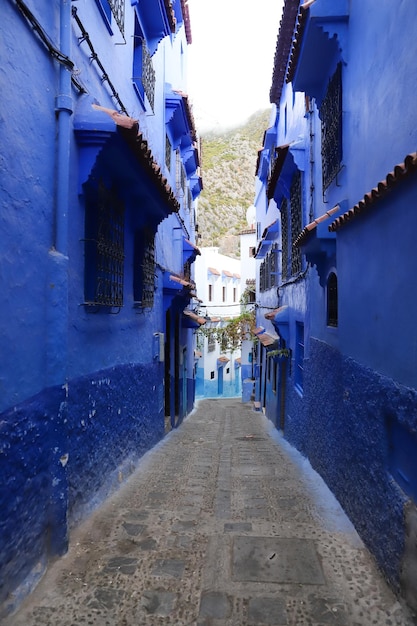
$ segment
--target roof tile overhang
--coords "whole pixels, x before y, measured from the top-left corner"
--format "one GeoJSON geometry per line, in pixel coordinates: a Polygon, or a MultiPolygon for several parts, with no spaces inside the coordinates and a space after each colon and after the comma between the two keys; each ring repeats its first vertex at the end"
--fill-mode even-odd
{"type": "Polygon", "coordinates": [[[274,197],[275,189],[283,169],[287,156],[289,148],[289,144],[285,144],[276,148],[276,158],[274,163],[272,169],[271,175],[268,181],[267,188],[267,194],[268,200],[274,197]]]}
{"type": "Polygon", "coordinates": [[[188,328],[198,328],[206,323],[206,319],[203,317],[198,315],[193,312],[188,310],[184,310],[183,313],[182,323],[183,327],[188,328]]]}
{"type": "Polygon", "coordinates": [[[183,18],[186,36],[186,40],[188,45],[192,44],[192,36],[191,27],[188,3],[187,5],[188,0],[181,0],[181,7],[183,18]]]}
{"type": "Polygon", "coordinates": [[[333,0],[329,2],[316,2],[316,0],[310,0],[300,6],[291,49],[286,77],[286,82],[292,82],[294,89],[315,98],[319,107],[326,91],[329,80],[335,70],[337,63],[342,60],[346,44],[345,40],[349,15],[349,0],[333,0]]]}
{"type": "Polygon", "coordinates": [[[294,30],[298,13],[299,0],[285,0],[277,41],[274,60],[274,66],[272,78],[272,83],[270,91],[270,102],[275,104],[279,107],[283,87],[285,79],[287,64],[292,42],[294,30]]]}
{"type": "Polygon", "coordinates": [[[220,271],[215,268],[211,267],[208,267],[208,273],[209,273],[216,276],[221,276],[220,271]]]}
{"type": "Polygon", "coordinates": [[[92,103],[91,97],[86,96],[80,103],[74,119],[74,130],[80,149],[80,194],[84,184],[99,171],[105,172],[116,182],[121,193],[126,198],[136,201],[146,201],[145,206],[158,222],[173,212],[178,212],[180,207],[175,195],[157,162],[154,158],[147,142],[139,131],[138,121],[115,111],[92,103]]]}
{"type": "Polygon", "coordinates": [[[201,252],[197,246],[186,238],[184,238],[183,241],[183,255],[184,261],[188,261],[189,260],[194,261],[196,257],[196,256],[201,255],[201,252]]]}
{"type": "Polygon", "coordinates": [[[367,212],[369,209],[374,208],[378,201],[382,199],[394,189],[397,185],[406,180],[412,175],[417,174],[417,151],[406,155],[403,162],[397,164],[391,172],[373,188],[370,192],[366,193],[362,199],[350,209],[335,219],[333,223],[329,226],[329,231],[333,232],[337,231],[359,216],[367,212]]]}
{"type": "Polygon", "coordinates": [[[326,284],[328,268],[336,263],[336,235],[329,231],[329,223],[338,215],[342,214],[347,209],[347,201],[343,200],[310,223],[303,229],[293,243],[293,247],[299,247],[305,255],[307,262],[316,267],[320,282],[323,287],[326,284]]]}
{"type": "Polygon", "coordinates": [[[166,123],[172,130],[172,136],[174,144],[174,148],[178,147],[184,135],[189,135],[191,142],[197,142],[197,136],[194,118],[188,95],[181,91],[169,89],[165,99],[166,119],[166,123]]]}
{"type": "Polygon", "coordinates": [[[277,347],[279,339],[279,337],[278,336],[274,336],[268,333],[264,332],[257,336],[260,342],[265,348],[270,349],[277,347]]]}
{"type": "Polygon", "coordinates": [[[217,360],[217,367],[221,367],[228,363],[230,360],[229,358],[223,355],[221,355],[217,360]]]}
{"type": "Polygon", "coordinates": [[[222,276],[226,277],[227,278],[233,278],[233,273],[229,272],[231,271],[226,270],[222,270],[222,276]]]}
{"type": "Polygon", "coordinates": [[[280,337],[287,342],[289,341],[289,332],[290,310],[288,305],[284,305],[280,307],[265,314],[265,318],[270,320],[277,331],[280,337]]]}

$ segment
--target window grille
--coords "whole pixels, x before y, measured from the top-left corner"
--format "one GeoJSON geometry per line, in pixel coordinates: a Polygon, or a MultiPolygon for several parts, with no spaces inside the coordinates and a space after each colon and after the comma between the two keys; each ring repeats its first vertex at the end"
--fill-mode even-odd
{"type": "Polygon", "coordinates": [[[146,46],[142,44],[142,76],[143,88],[153,111],[154,109],[155,87],[155,71],[153,67],[152,60],[149,51],[146,46]]]}
{"type": "Polygon", "coordinates": [[[100,180],[97,190],[97,196],[88,202],[86,213],[86,242],[85,295],[86,303],[100,306],[117,307],[123,306],[124,262],[124,206],[114,190],[108,190],[100,180]]]}
{"type": "Polygon", "coordinates": [[[216,342],[214,336],[215,335],[209,335],[208,338],[208,347],[207,345],[208,352],[213,352],[215,349],[216,342]]]}
{"type": "Polygon", "coordinates": [[[288,219],[288,203],[286,198],[284,198],[281,204],[281,224],[282,246],[282,277],[283,281],[287,279],[289,274],[288,269],[289,247],[288,219]]]}
{"type": "Polygon", "coordinates": [[[177,192],[184,192],[185,186],[185,174],[183,165],[181,159],[180,151],[178,149],[176,152],[176,188],[177,192]]]}
{"type": "Polygon", "coordinates": [[[169,138],[167,134],[166,136],[165,149],[165,161],[168,171],[172,170],[171,169],[171,162],[172,146],[169,138]]]}
{"type": "Polygon", "coordinates": [[[155,253],[154,236],[148,238],[147,246],[145,247],[142,265],[143,282],[142,285],[142,307],[152,308],[154,302],[155,280],[155,253]]]}
{"type": "Polygon", "coordinates": [[[331,272],[328,278],[327,285],[327,325],[329,326],[338,327],[338,290],[337,277],[335,273],[331,272]]]}
{"type": "Polygon", "coordinates": [[[117,24],[121,32],[124,34],[124,18],[125,0],[108,0],[112,13],[117,24]]]}
{"type": "Polygon", "coordinates": [[[191,260],[187,260],[184,264],[183,267],[183,271],[184,279],[188,281],[191,281],[191,260]]]}
{"type": "Polygon", "coordinates": [[[320,109],[322,147],[321,145],[323,191],[327,189],[330,184],[340,170],[342,158],[342,76],[341,63],[339,63],[337,68],[329,83],[326,94],[320,109]]]}
{"type": "MultiPolygon", "coordinates": [[[[298,169],[293,177],[291,185],[290,194],[291,227],[291,241],[294,242],[302,230],[302,198],[301,173],[298,169]]],[[[294,275],[300,272],[302,268],[301,256],[301,252],[300,248],[291,246],[291,275],[294,275]]]]}
{"type": "Polygon", "coordinates": [[[152,308],[154,302],[155,280],[155,254],[154,235],[151,230],[141,229],[135,232],[134,249],[134,272],[133,281],[134,299],[135,303],[145,308],[152,308]]]}

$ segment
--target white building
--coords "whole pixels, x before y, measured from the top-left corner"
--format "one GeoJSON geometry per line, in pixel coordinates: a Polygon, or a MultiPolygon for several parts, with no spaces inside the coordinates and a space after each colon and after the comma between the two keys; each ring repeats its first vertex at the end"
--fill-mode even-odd
{"type": "Polygon", "coordinates": [[[197,257],[195,264],[195,279],[200,300],[200,312],[207,320],[203,330],[198,333],[197,347],[196,397],[229,397],[240,395],[241,390],[240,371],[240,350],[230,350],[214,337],[215,331],[219,331],[232,319],[239,316],[241,311],[241,263],[239,259],[235,259],[219,253],[218,248],[214,247],[200,248],[201,255],[197,257]]]}
{"type": "MultiPolygon", "coordinates": [[[[255,206],[250,206],[246,215],[248,228],[240,232],[241,268],[242,302],[241,311],[250,311],[254,310],[256,302],[256,261],[255,257],[257,237],[256,239],[255,217],[256,211],[255,206]]],[[[242,341],[241,354],[242,402],[250,401],[253,390],[253,342],[251,337],[242,341]]]]}

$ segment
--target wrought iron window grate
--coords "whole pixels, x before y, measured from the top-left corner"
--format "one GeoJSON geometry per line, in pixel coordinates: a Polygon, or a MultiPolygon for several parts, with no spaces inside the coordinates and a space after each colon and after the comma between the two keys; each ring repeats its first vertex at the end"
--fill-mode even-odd
{"type": "Polygon", "coordinates": [[[169,135],[166,135],[165,148],[165,162],[168,170],[170,171],[171,169],[171,161],[172,149],[172,145],[168,136],[169,135]]]}
{"type": "MultiPolygon", "coordinates": [[[[291,241],[294,242],[302,230],[302,196],[301,173],[298,169],[293,177],[290,190],[291,231],[291,241]]],[[[291,252],[291,275],[294,275],[300,272],[302,268],[301,251],[299,247],[292,247],[291,252]]]]}
{"type": "Polygon", "coordinates": [[[342,159],[342,74],[341,63],[339,63],[337,68],[329,83],[325,97],[320,108],[322,147],[321,145],[323,191],[325,191],[340,170],[342,159]]]}
{"type": "Polygon", "coordinates": [[[144,90],[147,97],[151,106],[152,110],[154,110],[155,88],[155,70],[154,70],[150,53],[144,43],[142,49],[142,81],[144,90]]]}
{"type": "Polygon", "coordinates": [[[288,278],[288,273],[289,243],[288,220],[288,202],[285,197],[282,201],[280,209],[281,215],[281,226],[282,248],[282,279],[285,280],[288,278]]]}
{"type": "Polygon", "coordinates": [[[155,249],[154,238],[153,236],[148,239],[145,247],[142,265],[142,306],[148,308],[152,308],[154,303],[155,281],[155,249]]]}
{"type": "Polygon", "coordinates": [[[123,307],[124,261],[124,205],[113,190],[108,190],[101,181],[97,190],[97,201],[88,210],[89,228],[93,227],[92,238],[86,238],[86,274],[90,287],[86,289],[86,303],[103,306],[114,307],[123,307]]]}
{"type": "Polygon", "coordinates": [[[124,20],[125,4],[125,0],[108,0],[112,13],[117,24],[121,32],[124,34],[124,20]]]}

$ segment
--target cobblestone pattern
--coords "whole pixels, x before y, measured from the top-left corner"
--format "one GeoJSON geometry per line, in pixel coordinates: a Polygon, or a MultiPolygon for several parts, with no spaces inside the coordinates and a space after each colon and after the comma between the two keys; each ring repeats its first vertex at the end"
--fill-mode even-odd
{"type": "Polygon", "coordinates": [[[16,614],[5,621],[5,626],[131,626],[135,625],[216,626],[369,626],[406,626],[414,624],[413,617],[387,586],[368,552],[332,497],[323,497],[322,481],[303,461],[288,453],[288,444],[270,435],[270,426],[262,416],[238,400],[202,400],[196,411],[141,461],[137,471],[125,485],[72,534],[69,553],[51,566],[36,590],[16,614]]]}

